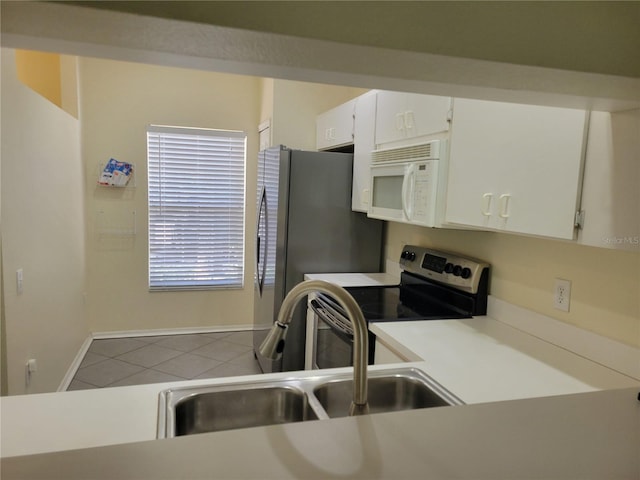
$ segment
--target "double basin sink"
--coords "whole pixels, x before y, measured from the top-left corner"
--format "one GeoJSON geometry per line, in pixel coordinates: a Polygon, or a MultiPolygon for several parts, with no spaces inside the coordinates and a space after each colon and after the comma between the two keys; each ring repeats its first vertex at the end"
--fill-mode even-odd
{"type": "MultiPolygon", "coordinates": [[[[158,438],[165,438],[200,433],[312,420],[318,420],[348,416],[353,392],[353,377],[351,373],[319,375],[303,378],[248,382],[211,386],[203,386],[168,389],[160,393],[160,403],[158,429],[158,438]]],[[[413,368],[373,371],[368,374],[368,401],[370,414],[451,405],[459,405],[464,403],[420,370],[413,368]]]]}

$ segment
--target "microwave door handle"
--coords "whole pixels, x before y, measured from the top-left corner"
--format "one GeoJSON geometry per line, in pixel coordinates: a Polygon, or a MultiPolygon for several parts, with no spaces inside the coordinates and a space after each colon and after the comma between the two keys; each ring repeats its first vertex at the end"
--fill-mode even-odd
{"type": "Polygon", "coordinates": [[[411,164],[408,167],[403,179],[402,190],[402,209],[405,216],[407,220],[411,220],[412,214],[411,199],[413,195],[413,180],[415,175],[414,168],[415,166],[411,164]]]}

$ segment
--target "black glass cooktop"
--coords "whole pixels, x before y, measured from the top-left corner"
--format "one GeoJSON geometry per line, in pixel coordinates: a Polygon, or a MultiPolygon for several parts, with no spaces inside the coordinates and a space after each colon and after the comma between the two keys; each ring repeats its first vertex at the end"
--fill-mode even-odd
{"type": "Polygon", "coordinates": [[[437,297],[430,295],[426,292],[414,292],[398,287],[350,287],[346,288],[360,307],[366,320],[372,322],[422,320],[439,319],[466,318],[472,316],[457,308],[447,304],[437,297]]]}

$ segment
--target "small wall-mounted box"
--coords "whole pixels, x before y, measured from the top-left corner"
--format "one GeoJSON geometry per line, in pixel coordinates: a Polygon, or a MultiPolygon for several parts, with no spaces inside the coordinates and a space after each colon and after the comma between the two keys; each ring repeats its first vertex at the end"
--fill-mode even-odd
{"type": "Polygon", "coordinates": [[[119,161],[115,159],[111,158],[107,163],[103,169],[98,180],[98,184],[105,186],[123,187],[126,186],[133,173],[133,165],[129,163],[119,161]]]}

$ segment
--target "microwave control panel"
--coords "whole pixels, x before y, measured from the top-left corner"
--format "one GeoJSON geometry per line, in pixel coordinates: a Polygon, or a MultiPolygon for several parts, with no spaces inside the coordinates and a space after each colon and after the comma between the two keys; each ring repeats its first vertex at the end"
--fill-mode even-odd
{"type": "Polygon", "coordinates": [[[413,171],[413,193],[411,197],[410,216],[409,221],[415,222],[429,226],[433,226],[435,221],[435,211],[436,195],[438,168],[438,161],[429,161],[419,162],[411,164],[413,171]]]}

